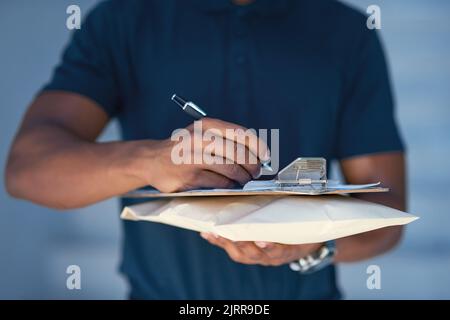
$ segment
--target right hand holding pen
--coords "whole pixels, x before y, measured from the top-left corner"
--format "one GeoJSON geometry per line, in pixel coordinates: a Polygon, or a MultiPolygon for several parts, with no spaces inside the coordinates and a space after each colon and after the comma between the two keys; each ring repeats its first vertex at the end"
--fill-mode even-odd
{"type": "Polygon", "coordinates": [[[269,157],[269,151],[265,142],[260,139],[253,133],[238,125],[215,119],[204,118],[200,120],[202,132],[195,132],[196,137],[200,136],[201,143],[194,143],[194,124],[190,125],[183,132],[187,133],[191,138],[190,154],[183,154],[182,158],[192,160],[188,163],[177,164],[174,160],[174,150],[180,142],[174,141],[170,138],[157,141],[144,141],[137,154],[139,174],[147,183],[162,192],[174,192],[192,189],[205,188],[230,188],[238,184],[242,185],[252,179],[259,177],[261,169],[261,160],[266,161],[269,157]],[[214,133],[214,137],[222,143],[223,148],[215,148],[211,160],[204,159],[205,151],[211,152],[211,140],[201,138],[208,131],[214,133]],[[195,156],[202,161],[194,163],[195,156]],[[234,130],[235,134],[230,136],[231,131],[226,129],[234,130]],[[242,149],[245,153],[245,158],[242,157],[242,149]]]}

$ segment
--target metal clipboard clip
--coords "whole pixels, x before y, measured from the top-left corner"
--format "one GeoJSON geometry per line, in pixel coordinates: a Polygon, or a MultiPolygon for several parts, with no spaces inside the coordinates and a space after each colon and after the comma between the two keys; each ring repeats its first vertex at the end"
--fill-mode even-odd
{"type": "Polygon", "coordinates": [[[283,189],[288,189],[294,187],[302,187],[314,189],[326,189],[327,187],[328,179],[327,181],[326,159],[317,157],[313,157],[309,158],[298,158],[296,159],[278,173],[277,178],[275,182],[278,188],[283,189]]]}

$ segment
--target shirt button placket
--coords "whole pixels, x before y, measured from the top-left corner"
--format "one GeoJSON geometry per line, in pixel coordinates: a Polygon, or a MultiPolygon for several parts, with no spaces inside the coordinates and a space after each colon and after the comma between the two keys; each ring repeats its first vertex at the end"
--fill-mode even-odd
{"type": "Polygon", "coordinates": [[[246,35],[247,31],[245,12],[241,8],[237,8],[233,14],[231,20],[231,28],[230,55],[229,78],[230,84],[229,84],[231,100],[237,118],[244,119],[248,116],[248,100],[249,88],[248,49],[248,44],[246,35]]]}

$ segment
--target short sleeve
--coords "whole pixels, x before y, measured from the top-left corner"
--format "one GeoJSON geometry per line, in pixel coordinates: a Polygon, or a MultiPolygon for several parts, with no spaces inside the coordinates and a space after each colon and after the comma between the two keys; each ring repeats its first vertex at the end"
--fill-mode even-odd
{"type": "Polygon", "coordinates": [[[104,109],[107,114],[112,118],[117,112],[119,96],[113,61],[113,37],[114,23],[109,2],[102,2],[91,11],[84,21],[80,29],[75,31],[71,40],[63,53],[61,61],[54,71],[49,83],[44,86],[42,91],[51,91],[55,90],[72,92],[82,95],[91,99],[104,109]]]}
{"type": "Polygon", "coordinates": [[[395,119],[393,100],[386,62],[379,38],[374,30],[365,30],[355,53],[350,59],[346,84],[344,88],[343,102],[338,117],[337,158],[341,159],[354,156],[374,153],[405,150],[395,119]]]}

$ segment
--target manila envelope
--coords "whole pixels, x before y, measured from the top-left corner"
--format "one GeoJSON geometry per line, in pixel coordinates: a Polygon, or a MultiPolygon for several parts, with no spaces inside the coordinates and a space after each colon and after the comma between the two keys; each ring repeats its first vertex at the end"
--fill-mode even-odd
{"type": "Polygon", "coordinates": [[[419,218],[389,207],[341,195],[311,196],[260,196],[198,197],[161,199],[123,208],[121,219],[162,223],[199,232],[210,232],[234,241],[262,241],[289,244],[298,244],[322,242],[390,226],[407,224],[419,218]]]}

